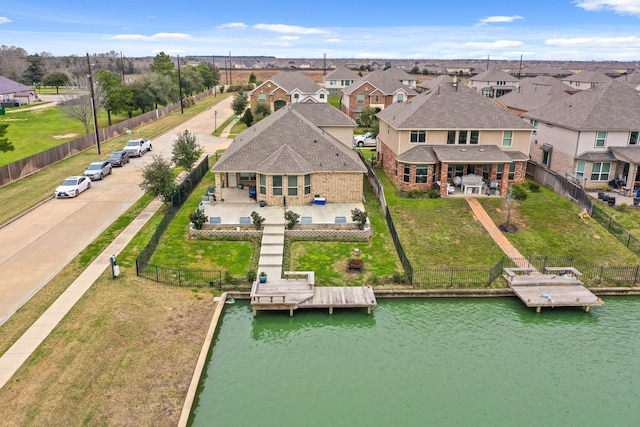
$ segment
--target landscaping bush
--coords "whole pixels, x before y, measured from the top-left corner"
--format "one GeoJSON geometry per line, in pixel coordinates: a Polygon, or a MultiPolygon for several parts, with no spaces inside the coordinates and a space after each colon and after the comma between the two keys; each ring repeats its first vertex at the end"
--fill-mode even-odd
{"type": "Polygon", "coordinates": [[[361,210],[357,208],[356,208],[351,211],[353,221],[358,224],[359,229],[363,229],[366,224],[368,216],[367,212],[361,210]]]}
{"type": "Polygon", "coordinates": [[[189,218],[191,222],[196,230],[201,230],[203,226],[203,224],[207,222],[208,218],[207,217],[203,211],[199,209],[197,209],[197,210],[189,214],[189,218]]]}
{"type": "Polygon", "coordinates": [[[441,198],[439,197],[441,197],[439,193],[436,189],[430,188],[426,193],[427,197],[431,199],[441,198]]]}
{"type": "Polygon", "coordinates": [[[290,210],[286,210],[284,214],[285,222],[286,220],[287,229],[291,230],[295,225],[299,223],[300,215],[290,210]]]}
{"type": "Polygon", "coordinates": [[[513,184],[510,188],[509,190],[513,198],[520,201],[526,200],[528,196],[527,191],[523,185],[521,184],[513,184]]]}
{"type": "Polygon", "coordinates": [[[252,219],[253,224],[257,230],[260,230],[265,220],[265,218],[255,211],[252,211],[250,215],[252,219]]]}
{"type": "Polygon", "coordinates": [[[412,189],[407,192],[407,197],[410,198],[423,198],[425,194],[425,193],[423,190],[419,189],[412,189]]]}
{"type": "Polygon", "coordinates": [[[534,181],[526,181],[524,185],[526,189],[530,191],[530,192],[539,193],[540,191],[540,184],[534,181]]]}

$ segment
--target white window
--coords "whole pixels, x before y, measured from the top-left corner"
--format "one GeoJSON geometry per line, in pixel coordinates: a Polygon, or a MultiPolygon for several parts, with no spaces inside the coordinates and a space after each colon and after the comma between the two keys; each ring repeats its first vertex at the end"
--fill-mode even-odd
{"type": "Polygon", "coordinates": [[[535,119],[530,119],[530,124],[535,128],[539,127],[538,126],[538,121],[535,119]]]}
{"type": "Polygon", "coordinates": [[[503,131],[502,146],[506,147],[510,147],[512,146],[513,132],[514,131],[503,131]]]}
{"type": "Polygon", "coordinates": [[[606,131],[598,131],[596,137],[595,147],[603,147],[605,146],[607,133],[606,131]]]}
{"type": "Polygon", "coordinates": [[[261,103],[265,103],[266,101],[266,95],[263,93],[259,93],[258,98],[258,102],[261,103]]]}
{"type": "Polygon", "coordinates": [[[591,177],[591,181],[609,181],[609,176],[610,169],[611,163],[604,163],[596,162],[598,163],[593,163],[591,177]]]}
{"type": "Polygon", "coordinates": [[[639,133],[638,131],[632,131],[631,133],[630,131],[629,141],[629,145],[638,145],[638,141],[639,133]]]}
{"type": "Polygon", "coordinates": [[[422,130],[412,130],[410,136],[410,143],[425,143],[426,141],[426,131],[422,130]]]}
{"type": "Polygon", "coordinates": [[[325,97],[325,95],[324,94],[320,94],[320,99],[324,99],[325,97]]]}
{"type": "Polygon", "coordinates": [[[576,167],[576,177],[581,179],[584,178],[585,164],[585,162],[583,161],[578,161],[576,167]]]}
{"type": "Polygon", "coordinates": [[[364,104],[364,94],[357,94],[357,104],[364,104]]]}
{"type": "Polygon", "coordinates": [[[304,176],[304,194],[306,195],[311,194],[311,176],[312,175],[308,174],[304,176]]]}
{"type": "Polygon", "coordinates": [[[402,94],[398,94],[397,97],[397,102],[400,103],[404,101],[404,95],[402,94]]]}
{"type": "Polygon", "coordinates": [[[281,196],[283,195],[282,190],[282,176],[272,176],[272,195],[275,196],[281,196]]]}
{"type": "Polygon", "coordinates": [[[298,194],[297,181],[297,176],[289,176],[287,177],[288,183],[288,193],[287,191],[288,196],[297,196],[298,194]]]}

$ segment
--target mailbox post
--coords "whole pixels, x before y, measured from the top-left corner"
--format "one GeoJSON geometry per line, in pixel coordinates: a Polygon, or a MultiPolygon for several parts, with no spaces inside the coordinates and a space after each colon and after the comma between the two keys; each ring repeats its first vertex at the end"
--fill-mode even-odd
{"type": "Polygon", "coordinates": [[[110,256],[110,261],[112,269],[112,275],[114,279],[119,276],[120,272],[119,266],[117,263],[116,256],[115,254],[110,256]]]}

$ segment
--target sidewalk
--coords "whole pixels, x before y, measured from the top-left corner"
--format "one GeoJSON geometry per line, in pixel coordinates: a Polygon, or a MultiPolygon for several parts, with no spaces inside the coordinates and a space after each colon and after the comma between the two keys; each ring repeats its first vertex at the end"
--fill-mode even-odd
{"type": "MultiPolygon", "coordinates": [[[[155,200],[141,212],[121,234],[116,237],[113,241],[34,323],[0,358],[0,389],[6,384],[22,365],[40,345],[106,269],[110,267],[110,255],[118,256],[138,232],[163,204],[159,201],[155,200]]],[[[210,135],[213,122],[209,120],[207,111],[173,129],[173,132],[181,132],[186,128],[195,129],[199,140],[205,140],[211,145],[227,147],[231,140],[220,138],[213,141],[207,137],[215,138],[210,135]]],[[[233,113],[230,108],[231,98],[217,105],[220,109],[215,111],[223,111],[220,115],[223,121],[233,113]]],[[[225,130],[227,134],[235,122],[234,120],[225,130]]]]}

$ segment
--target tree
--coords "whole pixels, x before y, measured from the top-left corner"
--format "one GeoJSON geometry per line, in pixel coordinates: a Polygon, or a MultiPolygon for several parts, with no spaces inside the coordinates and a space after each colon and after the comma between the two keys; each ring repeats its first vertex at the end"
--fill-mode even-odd
{"type": "Polygon", "coordinates": [[[413,66],[411,70],[411,74],[419,74],[420,71],[418,66],[416,65],[414,66],[413,66]]]}
{"type": "Polygon", "coordinates": [[[364,107],[361,112],[360,116],[359,117],[359,122],[360,126],[365,127],[371,127],[376,121],[375,114],[376,116],[376,109],[372,107],[364,107]]]}
{"type": "Polygon", "coordinates": [[[35,55],[29,55],[27,58],[28,66],[24,74],[24,79],[27,84],[35,84],[41,82],[44,75],[42,58],[37,54],[35,55]]]}
{"type": "Polygon", "coordinates": [[[188,97],[203,91],[205,87],[200,73],[195,67],[187,65],[181,68],[181,74],[180,78],[183,92],[184,96],[188,97]]]}
{"type": "Polygon", "coordinates": [[[250,127],[253,123],[254,119],[251,109],[247,109],[244,113],[243,117],[242,118],[242,122],[248,127],[250,127]]]}
{"type": "Polygon", "coordinates": [[[142,181],[139,186],[143,190],[154,197],[160,197],[164,203],[169,203],[177,187],[175,183],[170,162],[157,155],[153,155],[153,161],[142,167],[142,181]]]}
{"type": "Polygon", "coordinates": [[[200,80],[202,84],[203,84],[205,88],[210,89],[214,87],[216,83],[215,80],[215,75],[210,65],[204,63],[200,63],[194,68],[200,76],[200,80]]]}
{"type": "Polygon", "coordinates": [[[243,91],[241,90],[235,94],[232,103],[232,108],[234,112],[237,116],[241,115],[245,110],[247,106],[248,102],[248,95],[243,91]]]}
{"type": "Polygon", "coordinates": [[[203,147],[198,143],[196,135],[186,130],[183,132],[177,134],[177,138],[172,145],[172,162],[177,166],[181,167],[189,172],[195,163],[203,152],[203,147]]]}
{"type": "Polygon", "coordinates": [[[9,151],[13,151],[15,148],[11,142],[10,142],[6,136],[7,129],[9,125],[8,123],[0,123],[0,151],[5,152],[9,151]]]}
{"type": "Polygon", "coordinates": [[[59,94],[59,87],[62,86],[68,85],[70,81],[69,76],[65,73],[61,71],[54,71],[44,76],[41,83],[45,86],[54,86],[56,89],[56,94],[59,94]]]}
{"type": "Polygon", "coordinates": [[[128,112],[130,117],[132,116],[133,106],[133,92],[130,86],[126,85],[122,82],[121,76],[113,72],[105,70],[99,70],[96,74],[96,79],[100,84],[106,93],[105,108],[107,110],[109,126],[112,126],[111,113],[128,112]]]}
{"type": "Polygon", "coordinates": [[[254,73],[252,71],[249,77],[249,83],[254,84],[257,82],[257,79],[254,73]]]}
{"type": "Polygon", "coordinates": [[[254,117],[253,123],[256,123],[271,114],[271,111],[269,107],[266,103],[258,103],[253,114],[253,119],[254,117]]]}
{"type": "MultiPolygon", "coordinates": [[[[84,126],[86,134],[89,134],[90,125],[93,123],[92,105],[89,82],[87,78],[81,76],[71,83],[78,87],[82,91],[80,95],[73,97],[66,96],[62,107],[62,112],[70,118],[81,122],[84,126]]],[[[95,82],[94,87],[94,99],[96,112],[104,108],[106,101],[106,95],[99,82],[95,82]]]]}
{"type": "Polygon", "coordinates": [[[174,73],[175,65],[171,59],[171,57],[163,52],[157,54],[149,68],[151,72],[163,75],[170,75],[174,73]]]}
{"type": "Polygon", "coordinates": [[[143,80],[137,80],[130,85],[133,95],[133,107],[140,109],[144,113],[154,108],[155,102],[154,94],[150,85],[145,83],[143,80]]]}

